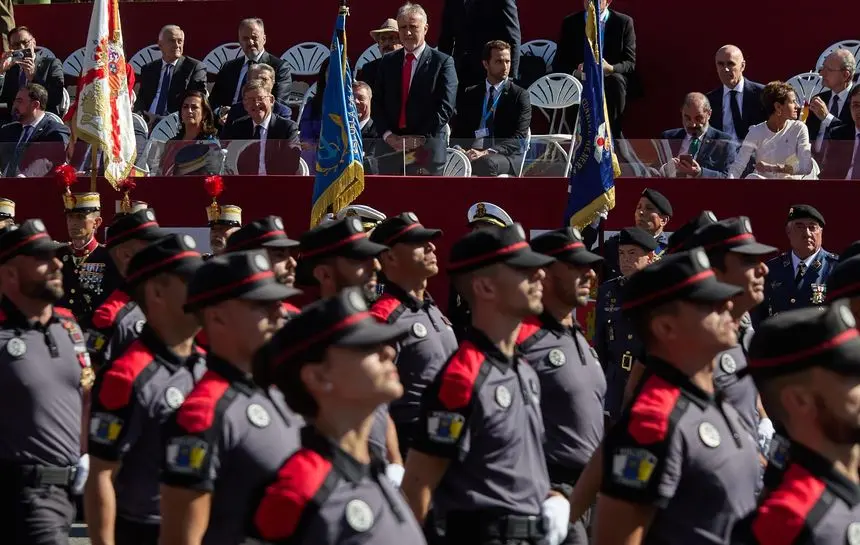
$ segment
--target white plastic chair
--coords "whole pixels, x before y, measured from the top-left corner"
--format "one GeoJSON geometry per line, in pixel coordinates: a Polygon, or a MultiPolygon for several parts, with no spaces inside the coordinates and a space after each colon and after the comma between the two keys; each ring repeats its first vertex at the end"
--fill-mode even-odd
{"type": "Polygon", "coordinates": [[[557,45],[554,41],[548,40],[533,40],[522,45],[520,53],[523,55],[528,55],[540,57],[544,60],[548,72],[550,71],[557,51],[557,45]]]}
{"type": "Polygon", "coordinates": [[[303,81],[292,81],[291,83],[290,92],[286,103],[291,107],[301,107],[303,103],[305,95],[310,87],[308,83],[303,81]]]}
{"type": "Polygon", "coordinates": [[[299,108],[297,120],[301,120],[302,114],[305,107],[311,99],[315,96],[317,89],[317,84],[315,81],[307,90],[305,93],[299,108]]]}
{"type": "Polygon", "coordinates": [[[145,119],[139,114],[133,112],[132,116],[133,122],[137,132],[137,130],[142,130],[147,135],[149,131],[148,125],[145,119]]]}
{"type": "Polygon", "coordinates": [[[61,125],[63,124],[63,121],[61,117],[54,113],[52,112],[46,111],[45,110],[44,115],[53,121],[61,125]]]}
{"type": "Polygon", "coordinates": [[[452,148],[447,148],[447,157],[443,175],[447,177],[470,177],[472,174],[472,170],[471,163],[466,154],[459,150],[452,148]]]}
{"type": "Polygon", "coordinates": [[[820,70],[828,56],[835,51],[839,49],[847,49],[852,53],[856,60],[860,61],[860,41],[856,40],[844,40],[835,43],[830,46],[820,55],[816,64],[816,70],[820,70]]]}
{"type": "Polygon", "coordinates": [[[317,75],[324,60],[330,56],[330,48],[320,43],[314,42],[305,42],[296,45],[288,49],[281,57],[289,66],[294,76],[306,76],[317,75]]]}
{"type": "Polygon", "coordinates": [[[71,77],[76,82],[81,73],[84,64],[84,60],[86,51],[86,47],[81,47],[68,56],[63,62],[63,70],[65,75],[71,77]]]}
{"type": "Polygon", "coordinates": [[[152,44],[142,49],[134,54],[129,61],[135,71],[135,75],[140,75],[142,67],[157,59],[161,59],[161,52],[159,46],[156,44],[152,44]]]}
{"type": "Polygon", "coordinates": [[[527,156],[531,146],[531,140],[532,136],[530,127],[528,128],[525,142],[523,148],[523,155],[516,176],[521,178],[523,173],[527,156]]]}
{"type": "Polygon", "coordinates": [[[56,56],[51,50],[46,47],[40,46],[36,46],[35,53],[40,55],[44,58],[56,58],[56,56]]]}
{"type": "Polygon", "coordinates": [[[364,51],[361,55],[356,62],[355,67],[355,71],[356,73],[367,63],[377,59],[382,58],[377,45],[373,44],[364,51]]]}
{"type": "Polygon", "coordinates": [[[208,53],[202,61],[206,67],[208,73],[212,75],[217,75],[225,63],[232,60],[240,57],[244,54],[238,42],[231,42],[220,45],[208,53]]]}
{"type": "Polygon", "coordinates": [[[822,90],[822,78],[819,73],[811,72],[796,75],[785,81],[794,88],[798,101],[801,106],[810,100],[822,90]]]}
{"type": "Polygon", "coordinates": [[[566,109],[581,102],[582,85],[576,78],[569,74],[554,73],[544,76],[531,85],[528,89],[532,106],[537,107],[549,121],[549,126],[547,134],[532,135],[530,143],[544,143],[550,145],[550,149],[560,152],[568,168],[576,140],[565,118],[566,109]],[[561,144],[566,142],[570,143],[568,151],[561,144]]]}
{"type": "Polygon", "coordinates": [[[59,106],[59,111],[61,116],[65,116],[69,109],[71,105],[71,98],[69,92],[63,87],[62,92],[61,102],[59,106]]]}
{"type": "Polygon", "coordinates": [[[299,160],[299,170],[298,175],[305,176],[309,176],[310,170],[309,172],[309,167],[305,160],[304,159],[300,157],[299,160]]]}
{"type": "Polygon", "coordinates": [[[159,142],[165,142],[176,136],[179,132],[180,124],[178,113],[173,113],[161,119],[153,128],[150,134],[150,139],[159,142]]]}

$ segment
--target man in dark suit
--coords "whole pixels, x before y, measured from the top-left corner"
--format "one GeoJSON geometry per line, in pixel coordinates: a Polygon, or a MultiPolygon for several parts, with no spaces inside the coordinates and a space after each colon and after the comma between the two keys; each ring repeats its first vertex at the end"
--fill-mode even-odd
{"type": "MultiPolygon", "coordinates": [[[[810,101],[809,108],[810,114],[806,120],[810,141],[816,154],[822,152],[822,143],[825,138],[832,138],[830,132],[834,130],[841,125],[853,126],[851,111],[848,105],[849,99],[848,95],[852,88],[854,75],[856,68],[856,62],[852,53],[845,49],[840,49],[830,54],[819,71],[825,91],[817,95],[810,101]]],[[[802,101],[802,96],[797,98],[802,101]]]]}
{"type": "MultiPolygon", "coordinates": [[[[635,72],[636,64],[636,40],[633,19],[628,15],[609,9],[612,0],[600,0],[601,21],[604,26],[604,40],[603,63],[605,95],[610,125],[613,136],[620,137],[622,129],[622,117],[625,110],[629,90],[634,97],[641,92],[639,82],[635,72]]],[[[566,17],[563,21],[556,55],[553,65],[553,71],[569,74],[581,75],[584,53],[586,12],[582,11],[566,17]]],[[[590,2],[586,0],[586,8],[590,2]]]]}
{"type": "Polygon", "coordinates": [[[378,164],[375,155],[375,149],[380,137],[375,125],[371,116],[371,103],[373,94],[370,85],[363,81],[355,81],[353,84],[353,94],[360,126],[362,142],[364,154],[364,166],[367,173],[374,174],[378,174],[378,164]]]}
{"type": "Polygon", "coordinates": [[[517,175],[523,158],[524,146],[531,120],[531,107],[528,92],[515,84],[508,78],[511,62],[511,45],[499,40],[487,42],[483,54],[486,79],[483,83],[467,88],[458,99],[456,117],[453,123],[453,138],[462,140],[461,144],[472,164],[473,174],[479,176],[517,175]]]}
{"type": "Polygon", "coordinates": [[[159,119],[169,114],[179,111],[184,94],[188,90],[206,91],[207,72],[204,65],[198,60],[183,56],[184,46],[184,33],[181,28],[175,25],[167,25],[160,30],[158,45],[163,58],[147,64],[141,69],[140,84],[133,111],[143,114],[152,126],[159,119]]]}
{"type": "Polygon", "coordinates": [[[718,130],[727,133],[742,142],[751,126],[764,122],[767,118],[761,98],[764,85],[747,79],[743,76],[745,61],[740,49],[732,45],[725,45],[716,52],[715,60],[718,76],[722,84],[719,88],[713,90],[706,95],[712,107],[711,125],[718,130]]]}
{"type": "Polygon", "coordinates": [[[399,35],[397,21],[394,19],[387,19],[379,29],[370,31],[371,36],[377,44],[378,49],[380,53],[380,57],[363,65],[356,73],[356,80],[365,82],[372,88],[374,87],[382,56],[402,48],[399,35]]]}
{"type": "Polygon", "coordinates": [[[839,125],[829,130],[829,138],[824,149],[820,179],[860,179],[860,85],[852,88],[846,99],[847,105],[844,109],[849,111],[852,118],[850,122],[839,125]]]}
{"type": "MultiPolygon", "coordinates": [[[[275,70],[267,64],[258,64],[251,67],[248,71],[247,82],[256,81],[260,81],[271,93],[274,87],[275,70]]],[[[225,126],[240,118],[247,116],[248,114],[242,101],[240,101],[227,108],[222,108],[221,113],[222,118],[226,115],[226,119],[223,124],[225,126]]],[[[278,115],[288,119],[292,119],[292,113],[290,108],[282,103],[276,101],[273,105],[273,112],[278,115]]]]}
{"type": "Polygon", "coordinates": [[[406,151],[406,172],[414,174],[441,174],[446,160],[446,146],[444,130],[454,112],[457,89],[457,77],[453,58],[430,47],[424,42],[428,27],[426,12],[419,5],[407,4],[399,9],[397,20],[403,49],[383,57],[372,98],[372,118],[384,140],[377,149],[379,155],[387,155],[386,159],[380,162],[380,172],[384,174],[396,174],[404,172],[402,154],[406,151]]]}
{"type": "Polygon", "coordinates": [[[247,81],[247,72],[251,65],[262,63],[271,66],[275,71],[275,79],[273,94],[277,101],[286,104],[288,99],[291,85],[291,75],[289,65],[277,56],[272,55],[264,50],[266,39],[263,20],[256,18],[251,18],[240,21],[239,30],[239,39],[244,55],[224,64],[218,74],[210,98],[210,104],[213,109],[223,106],[229,106],[239,101],[242,87],[247,81]]]}
{"type": "MultiPolygon", "coordinates": [[[[10,31],[8,38],[12,52],[7,53],[0,64],[0,74],[4,74],[2,89],[0,93],[0,102],[11,106],[19,89],[28,83],[37,83],[47,90],[48,96],[48,101],[42,105],[43,110],[60,115],[60,106],[63,98],[64,76],[61,62],[56,58],[44,56],[36,53],[36,41],[32,34],[27,27],[20,26],[10,31]]],[[[10,114],[6,114],[5,120],[11,119],[10,114]]]]}
{"type": "Polygon", "coordinates": [[[18,121],[7,124],[0,128],[0,161],[2,161],[3,176],[15,176],[21,173],[35,176],[45,175],[52,166],[63,163],[65,158],[65,151],[70,135],[70,130],[60,122],[46,115],[42,105],[48,101],[47,91],[40,84],[28,83],[18,91],[12,106],[17,114],[18,121]],[[40,160],[45,164],[41,167],[33,163],[40,160]],[[31,171],[38,168],[38,172],[31,171]]]}
{"type": "Polygon", "coordinates": [[[690,93],[686,97],[681,109],[683,128],[664,131],[661,138],[668,141],[674,158],[662,167],[663,175],[671,177],[703,177],[726,178],[729,166],[734,163],[737,152],[737,142],[728,134],[717,130],[709,125],[712,112],[711,106],[707,98],[702,93],[690,93]]]}
{"type": "Polygon", "coordinates": [[[516,0],[446,0],[444,5],[441,31],[438,46],[439,50],[453,57],[461,89],[484,81],[485,75],[482,56],[485,44],[494,40],[501,40],[511,45],[511,76],[517,78],[521,41],[521,33],[516,0]]]}

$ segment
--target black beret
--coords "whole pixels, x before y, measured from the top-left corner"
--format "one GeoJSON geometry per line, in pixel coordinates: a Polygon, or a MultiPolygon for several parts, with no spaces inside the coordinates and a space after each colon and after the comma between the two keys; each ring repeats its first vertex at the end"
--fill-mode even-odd
{"type": "Polygon", "coordinates": [[[167,232],[160,228],[153,210],[149,209],[144,209],[130,214],[126,214],[116,217],[107,230],[106,248],[110,249],[130,240],[152,241],[157,240],[165,236],[167,232]]]}
{"type": "Polygon", "coordinates": [[[844,298],[851,298],[860,296],[860,256],[855,256],[844,260],[840,256],[840,260],[830,274],[826,282],[826,295],[828,301],[844,298]]]}
{"type": "Polygon", "coordinates": [[[526,240],[524,230],[518,222],[510,226],[498,229],[473,231],[454,243],[450,255],[448,267],[449,274],[460,274],[469,272],[498,263],[520,268],[537,268],[546,266],[552,263],[555,259],[533,251],[526,240]]]}
{"type": "Polygon", "coordinates": [[[19,255],[33,256],[53,252],[64,245],[54,241],[48,233],[41,219],[30,219],[16,226],[11,226],[0,234],[0,265],[19,255]]]}
{"type": "Polygon", "coordinates": [[[170,234],[151,243],[136,253],[129,262],[125,280],[127,287],[132,288],[158,275],[167,273],[190,277],[203,265],[202,255],[196,250],[196,243],[190,235],[184,234],[170,234]]]}
{"type": "Polygon", "coordinates": [[[678,229],[669,238],[666,253],[670,254],[688,250],[694,246],[689,245],[690,240],[695,232],[703,226],[718,222],[715,214],[709,210],[701,212],[678,229]]]}
{"type": "Polygon", "coordinates": [[[727,219],[702,227],[695,232],[688,242],[690,246],[700,246],[708,252],[715,251],[730,251],[736,253],[756,256],[769,254],[777,251],[777,248],[756,242],[749,218],[743,216],[727,219]]]}
{"type": "Polygon", "coordinates": [[[377,224],[370,236],[370,241],[390,247],[397,243],[418,244],[436,239],[442,235],[442,231],[438,229],[429,229],[424,227],[413,212],[405,212],[396,216],[390,217],[377,224]]]}
{"type": "Polygon", "coordinates": [[[634,245],[639,247],[648,252],[656,250],[657,246],[657,241],[651,234],[640,228],[634,227],[629,227],[621,230],[619,234],[618,245],[634,245]]]}
{"type": "Polygon", "coordinates": [[[664,215],[672,217],[673,213],[673,210],[670,202],[663,194],[653,189],[648,188],[643,191],[642,196],[646,198],[664,215]]]}
{"type": "Polygon", "coordinates": [[[572,226],[541,234],[531,241],[531,248],[535,251],[560,261],[580,266],[592,266],[603,261],[603,257],[589,251],[584,245],[580,231],[572,226]]]}
{"type": "Polygon", "coordinates": [[[278,216],[270,215],[247,224],[231,234],[228,238],[225,251],[230,252],[264,248],[289,248],[298,246],[299,242],[288,238],[284,228],[283,219],[278,216]]]}
{"type": "Polygon", "coordinates": [[[816,209],[809,205],[801,204],[790,207],[786,223],[799,219],[811,219],[816,221],[821,227],[825,227],[825,221],[823,215],[816,209]]]}

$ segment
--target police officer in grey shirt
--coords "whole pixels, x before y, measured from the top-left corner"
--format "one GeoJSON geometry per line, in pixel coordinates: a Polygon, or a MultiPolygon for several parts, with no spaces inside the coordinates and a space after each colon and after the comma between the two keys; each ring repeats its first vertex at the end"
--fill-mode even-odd
{"type": "Polygon", "coordinates": [[[59,244],[52,240],[41,220],[31,219],[0,234],[0,284],[3,290],[0,305],[0,402],[5,417],[0,420],[0,525],[3,529],[3,542],[15,545],[57,545],[66,543],[75,512],[70,496],[70,488],[75,479],[81,452],[82,408],[94,378],[82,331],[69,311],[51,305],[63,295],[62,263],[55,254],[59,244]]]}
{"type": "Polygon", "coordinates": [[[730,543],[741,545],[780,543],[813,543],[821,545],[854,545],[860,542],[860,493],[857,450],[860,439],[860,339],[856,321],[844,299],[824,308],[811,308],[788,311],[764,321],[758,328],[750,347],[749,373],[753,376],[769,413],[783,424],[790,440],[790,456],[779,484],[763,498],[757,509],[735,527],[730,543]]]}
{"type": "Polygon", "coordinates": [[[170,414],[179,407],[205,369],[202,354],[194,344],[194,337],[199,329],[196,317],[183,311],[188,278],[204,263],[190,235],[171,234],[138,251],[128,264],[125,285],[148,319],[138,339],[99,371],[93,391],[89,432],[90,474],[85,492],[85,511],[90,539],[95,544],[158,545],[160,515],[158,478],[162,453],[161,426],[170,414]]]}
{"type": "Polygon", "coordinates": [[[371,240],[390,248],[379,256],[385,280],[383,295],[372,305],[371,314],[383,323],[407,325],[410,333],[397,344],[396,363],[405,394],[391,403],[389,410],[396,427],[401,453],[405,457],[419,420],[419,411],[422,394],[448,359],[457,350],[457,340],[450,322],[443,314],[427,291],[427,279],[438,274],[435,240],[442,235],[441,230],[424,228],[414,213],[408,212],[384,220],[372,231],[371,240]]]}
{"type": "Polygon", "coordinates": [[[717,281],[705,251],[698,247],[690,251],[667,256],[632,276],[625,286],[623,311],[630,316],[646,347],[645,373],[631,402],[616,425],[609,431],[602,448],[602,485],[596,508],[595,541],[596,545],[648,543],[675,544],[706,543],[725,544],[735,523],[754,509],[759,471],[757,443],[742,417],[714,388],[712,366],[715,356],[738,342],[731,314],[731,299],[742,292],[742,288],[717,281]]]}
{"type": "Polygon", "coordinates": [[[372,543],[376,545],[421,545],[425,542],[420,528],[399,491],[385,476],[385,462],[368,447],[368,428],[377,406],[391,401],[403,394],[394,360],[393,344],[408,335],[408,324],[381,324],[369,315],[364,298],[358,288],[347,288],[330,298],[308,305],[300,316],[289,322],[255,358],[255,378],[268,374],[284,395],[290,406],[313,423],[302,431],[302,448],[284,463],[275,481],[267,487],[253,518],[253,535],[267,541],[314,545],[336,545],[348,543],[372,543]]]}
{"type": "Polygon", "coordinates": [[[242,542],[253,510],[252,500],[274,476],[284,461],[298,446],[298,432],[303,420],[288,409],[282,397],[273,389],[262,388],[253,381],[251,371],[253,354],[271,337],[282,319],[281,301],[301,292],[277,282],[265,252],[258,250],[220,255],[207,260],[190,281],[184,310],[198,315],[208,340],[207,372],[164,426],[164,453],[161,480],[161,545],[237,545],[242,542]]]}
{"type": "MultiPolygon", "coordinates": [[[[546,276],[543,280],[543,312],[538,316],[526,318],[520,328],[517,344],[519,350],[537,372],[540,379],[542,415],[546,429],[545,453],[551,485],[566,497],[570,495],[574,484],[604,436],[604,404],[606,381],[595,351],[590,346],[581,328],[572,315],[574,308],[587,305],[591,287],[596,280],[595,269],[604,259],[587,250],[577,229],[569,227],[542,234],[531,241],[532,249],[557,260],[546,268],[546,276]]],[[[579,519],[572,525],[564,544],[587,544],[586,520],[579,519]]]]}

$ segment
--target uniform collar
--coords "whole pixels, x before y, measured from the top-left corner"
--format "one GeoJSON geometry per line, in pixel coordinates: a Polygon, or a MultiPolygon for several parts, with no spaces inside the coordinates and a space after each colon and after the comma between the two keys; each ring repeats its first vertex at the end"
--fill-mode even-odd
{"type": "Polygon", "coordinates": [[[384,461],[376,459],[371,448],[371,464],[363,464],[342,449],[329,438],[324,436],[314,426],[306,426],[301,431],[301,442],[303,447],[312,450],[328,460],[341,476],[355,485],[359,484],[362,480],[372,477],[378,477],[384,473],[384,461]]]}
{"type": "Polygon", "coordinates": [[[157,357],[159,362],[169,369],[171,373],[175,373],[181,368],[186,366],[191,370],[200,356],[195,349],[190,357],[186,358],[178,355],[172,350],[164,344],[163,340],[158,336],[147,322],[141,332],[139,338],[144,345],[157,357]]]}
{"type": "Polygon", "coordinates": [[[413,311],[417,311],[428,308],[431,306],[435,306],[435,302],[425,289],[424,300],[420,301],[398,285],[388,280],[384,284],[384,288],[383,293],[388,294],[396,298],[408,308],[413,311]]]}
{"type": "Polygon", "coordinates": [[[53,323],[59,320],[60,316],[54,311],[52,318],[44,326],[37,320],[31,320],[25,317],[18,308],[7,298],[3,298],[0,302],[0,322],[3,328],[10,329],[14,328],[25,329],[46,329],[53,323]]]}
{"type": "Polygon", "coordinates": [[[74,256],[79,258],[90,254],[97,248],[99,244],[95,236],[93,236],[89,242],[82,248],[80,250],[75,248],[74,246],[70,244],[70,248],[72,249],[74,256]]]}
{"type": "MultiPolygon", "coordinates": [[[[571,328],[568,327],[562,324],[545,310],[537,317],[541,323],[542,327],[550,331],[559,335],[572,334],[571,328]]],[[[574,329],[578,326],[574,321],[574,329]]]]}
{"type": "Polygon", "coordinates": [[[477,349],[484,353],[488,361],[504,372],[513,366],[517,356],[509,357],[502,353],[498,347],[488,338],[484,332],[470,325],[469,324],[464,335],[464,339],[473,343],[477,349]]]}
{"type": "Polygon", "coordinates": [[[684,374],[670,363],[652,355],[648,354],[646,358],[646,369],[673,385],[678,387],[686,393],[690,399],[702,408],[715,403],[714,396],[703,390],[692,382],[689,377],[684,374]]]}
{"type": "Polygon", "coordinates": [[[251,375],[241,370],[226,360],[209,351],[206,358],[207,369],[213,371],[229,382],[243,384],[253,389],[258,388],[251,375]]]}
{"type": "Polygon", "coordinates": [[[790,449],[790,459],[792,463],[796,463],[807,470],[826,484],[829,490],[838,496],[852,508],[860,503],[860,487],[834,468],[833,463],[800,443],[792,441],[790,449]]]}

